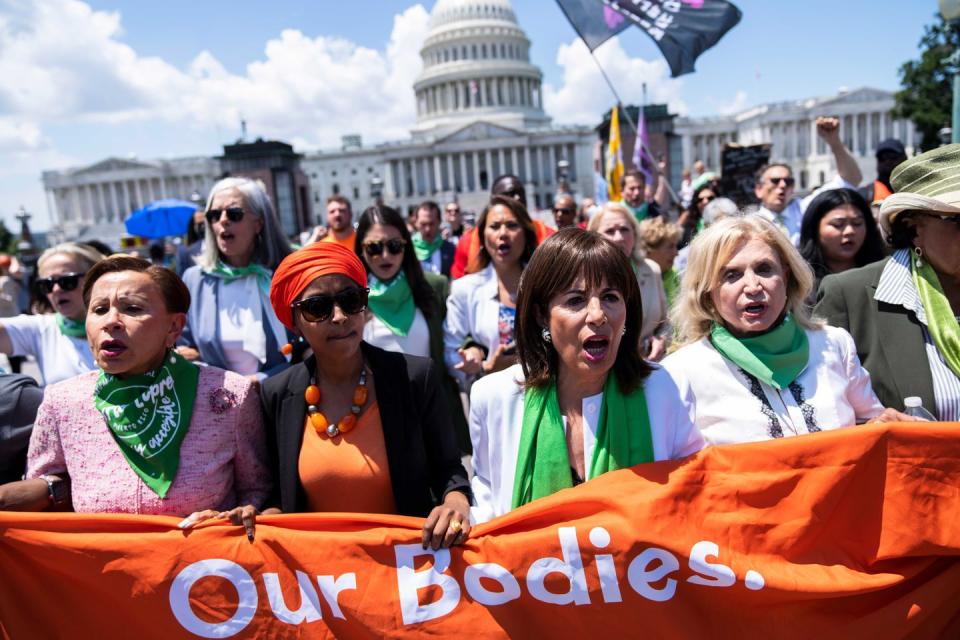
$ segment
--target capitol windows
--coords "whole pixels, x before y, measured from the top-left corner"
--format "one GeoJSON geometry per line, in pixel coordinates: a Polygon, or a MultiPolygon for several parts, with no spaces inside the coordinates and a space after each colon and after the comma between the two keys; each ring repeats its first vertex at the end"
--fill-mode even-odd
{"type": "Polygon", "coordinates": [[[484,59],[488,58],[487,53],[487,48],[486,44],[482,44],[481,47],[481,57],[484,59]]]}
{"type": "Polygon", "coordinates": [[[335,195],[339,195],[340,191],[340,188],[338,183],[333,183],[332,186],[332,194],[335,195]]]}
{"type": "Polygon", "coordinates": [[[472,57],[475,59],[479,58],[478,57],[478,52],[476,44],[472,44],[472,57]]]}

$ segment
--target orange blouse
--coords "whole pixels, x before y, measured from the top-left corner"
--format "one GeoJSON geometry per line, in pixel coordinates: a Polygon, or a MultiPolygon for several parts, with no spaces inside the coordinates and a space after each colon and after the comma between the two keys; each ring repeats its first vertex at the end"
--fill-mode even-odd
{"type": "Polygon", "coordinates": [[[306,495],[308,510],[312,512],[347,512],[395,514],[396,510],[385,444],[378,405],[374,402],[359,416],[356,426],[348,432],[332,438],[317,433],[310,423],[309,418],[305,421],[303,441],[298,462],[299,476],[306,495]]]}

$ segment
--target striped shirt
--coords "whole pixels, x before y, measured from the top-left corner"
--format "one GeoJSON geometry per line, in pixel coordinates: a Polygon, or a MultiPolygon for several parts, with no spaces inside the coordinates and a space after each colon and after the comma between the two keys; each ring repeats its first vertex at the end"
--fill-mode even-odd
{"type": "Polygon", "coordinates": [[[936,414],[941,421],[960,421],[960,378],[949,368],[935,344],[929,331],[925,311],[913,281],[910,265],[912,254],[909,249],[900,249],[893,254],[882,272],[874,297],[878,301],[900,306],[914,313],[921,324],[926,352],[931,371],[936,405],[936,414]]]}

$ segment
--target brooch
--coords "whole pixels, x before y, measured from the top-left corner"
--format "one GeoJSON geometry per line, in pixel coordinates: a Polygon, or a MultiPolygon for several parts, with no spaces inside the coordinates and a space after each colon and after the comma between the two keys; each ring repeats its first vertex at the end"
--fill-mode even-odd
{"type": "Polygon", "coordinates": [[[212,391],[209,397],[211,409],[214,413],[220,415],[224,413],[229,409],[237,405],[237,399],[234,393],[223,388],[219,388],[212,391]]]}

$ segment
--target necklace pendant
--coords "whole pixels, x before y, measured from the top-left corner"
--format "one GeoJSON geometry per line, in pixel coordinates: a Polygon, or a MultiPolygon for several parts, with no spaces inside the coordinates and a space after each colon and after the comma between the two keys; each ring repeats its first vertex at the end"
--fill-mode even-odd
{"type": "Polygon", "coordinates": [[[330,424],[326,430],[327,435],[332,438],[338,436],[340,433],[339,429],[336,424],[330,424]]]}

